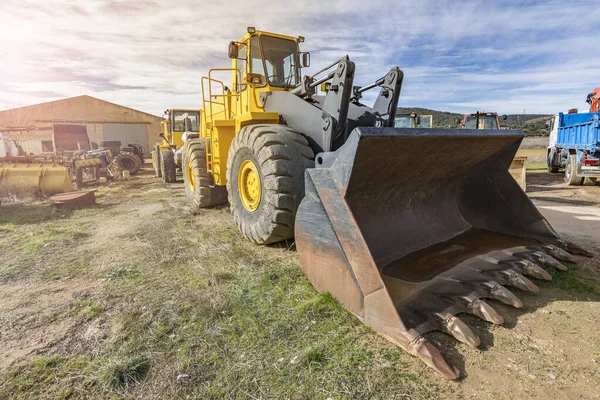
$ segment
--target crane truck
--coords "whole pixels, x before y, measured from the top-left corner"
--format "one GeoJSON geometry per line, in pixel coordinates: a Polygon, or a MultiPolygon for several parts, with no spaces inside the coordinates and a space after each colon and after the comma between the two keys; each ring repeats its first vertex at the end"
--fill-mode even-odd
{"type": "MultiPolygon", "coordinates": [[[[567,184],[572,186],[584,184],[586,177],[594,185],[600,177],[600,112],[591,110],[597,110],[597,99],[595,103],[591,103],[590,112],[586,113],[557,113],[550,122],[550,134],[547,152],[547,162],[548,172],[557,173],[564,168],[564,179],[567,184]]],[[[598,92],[600,95],[600,88],[596,88],[598,92]]]]}

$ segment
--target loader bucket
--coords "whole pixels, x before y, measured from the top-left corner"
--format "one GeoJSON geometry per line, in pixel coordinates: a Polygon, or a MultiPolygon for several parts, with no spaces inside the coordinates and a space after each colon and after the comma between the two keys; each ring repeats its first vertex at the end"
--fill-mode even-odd
{"type": "Polygon", "coordinates": [[[540,265],[566,269],[556,258],[573,261],[572,256],[563,250],[564,244],[509,173],[509,167],[522,139],[522,131],[376,128],[355,128],[345,144],[335,152],[317,154],[315,168],[307,170],[305,176],[305,195],[298,210],[295,227],[296,242],[301,264],[310,282],[320,291],[329,292],[362,321],[388,339],[425,362],[447,378],[454,379],[460,374],[423,335],[434,330],[446,332],[461,341],[477,347],[480,339],[455,315],[467,312],[493,323],[503,324],[502,316],[482,299],[491,298],[516,307],[522,307],[522,301],[504,286],[535,292],[539,289],[523,275],[544,279],[552,279],[540,265]]]}
{"type": "Polygon", "coordinates": [[[59,165],[47,163],[0,163],[0,185],[9,191],[20,192],[36,192],[49,195],[54,194],[75,191],[68,174],[67,168],[59,165]]]}

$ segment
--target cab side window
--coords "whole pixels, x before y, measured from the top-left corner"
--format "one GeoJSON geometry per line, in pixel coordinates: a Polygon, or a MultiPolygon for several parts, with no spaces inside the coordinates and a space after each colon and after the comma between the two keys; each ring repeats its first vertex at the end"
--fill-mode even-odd
{"type": "Polygon", "coordinates": [[[244,44],[239,47],[239,57],[236,61],[236,67],[240,72],[241,76],[236,75],[236,80],[235,85],[236,83],[236,89],[238,92],[246,89],[246,85],[244,83],[244,77],[247,72],[247,46],[244,44]],[[236,81],[241,78],[241,82],[236,81]]]}
{"type": "MultiPolygon", "coordinates": [[[[250,60],[251,58],[250,68],[251,72],[255,74],[265,75],[264,65],[263,62],[262,55],[259,43],[259,40],[257,36],[252,36],[250,40],[250,60]]],[[[266,76],[265,79],[266,82],[266,76]]]]}

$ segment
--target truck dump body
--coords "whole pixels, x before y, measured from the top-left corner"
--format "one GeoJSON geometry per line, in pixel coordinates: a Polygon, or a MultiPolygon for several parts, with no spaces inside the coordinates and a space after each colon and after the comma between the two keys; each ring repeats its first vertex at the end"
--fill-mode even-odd
{"type": "Polygon", "coordinates": [[[569,148],[581,150],[587,150],[593,152],[600,151],[600,120],[599,122],[600,113],[594,113],[566,114],[559,113],[559,121],[556,147],[569,148]]]}
{"type": "MultiPolygon", "coordinates": [[[[479,338],[455,314],[467,312],[494,323],[503,324],[502,316],[481,299],[492,298],[520,308],[523,303],[503,285],[535,292],[540,290],[522,274],[544,279],[550,279],[540,264],[548,264],[560,269],[565,267],[545,252],[544,246],[560,243],[556,233],[510,175],[508,169],[523,137],[522,131],[447,129],[407,129],[363,127],[355,129],[343,146],[335,152],[317,154],[315,168],[306,170],[306,194],[298,209],[295,233],[300,262],[312,284],[320,291],[327,291],[340,300],[348,310],[385,337],[421,359],[447,378],[456,378],[458,373],[423,335],[434,330],[443,331],[468,344],[479,346],[479,338]]],[[[572,257],[557,247],[546,247],[557,257],[572,257]]]]}

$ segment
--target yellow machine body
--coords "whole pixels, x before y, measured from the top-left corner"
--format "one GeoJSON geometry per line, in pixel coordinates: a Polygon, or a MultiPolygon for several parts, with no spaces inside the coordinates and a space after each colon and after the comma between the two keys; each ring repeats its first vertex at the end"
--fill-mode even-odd
{"type": "Polygon", "coordinates": [[[202,122],[200,137],[207,139],[207,171],[213,175],[215,184],[222,186],[226,185],[226,168],[229,149],[236,133],[245,126],[256,124],[279,124],[279,114],[274,112],[265,112],[260,101],[260,93],[267,92],[282,91],[286,88],[271,85],[267,79],[268,69],[268,59],[263,66],[262,60],[263,48],[262,42],[264,38],[274,38],[289,41],[290,46],[298,47],[298,39],[294,37],[256,30],[243,36],[236,44],[239,54],[239,58],[233,59],[231,68],[219,68],[211,69],[208,75],[202,78],[203,109],[201,118],[202,122]],[[215,77],[224,72],[230,72],[232,77],[231,89],[221,80],[215,77]]]}
{"type": "Polygon", "coordinates": [[[160,140],[156,142],[156,146],[160,151],[172,148],[178,148],[184,145],[182,137],[187,128],[192,132],[199,132],[200,128],[200,110],[186,109],[168,109],[165,113],[166,118],[161,121],[161,125],[160,140]],[[188,121],[188,125],[186,128],[186,118],[188,121]]]}
{"type": "Polygon", "coordinates": [[[68,172],[67,168],[56,164],[46,163],[0,163],[0,186],[2,186],[10,191],[31,191],[49,195],[74,191],[68,172]]]}

